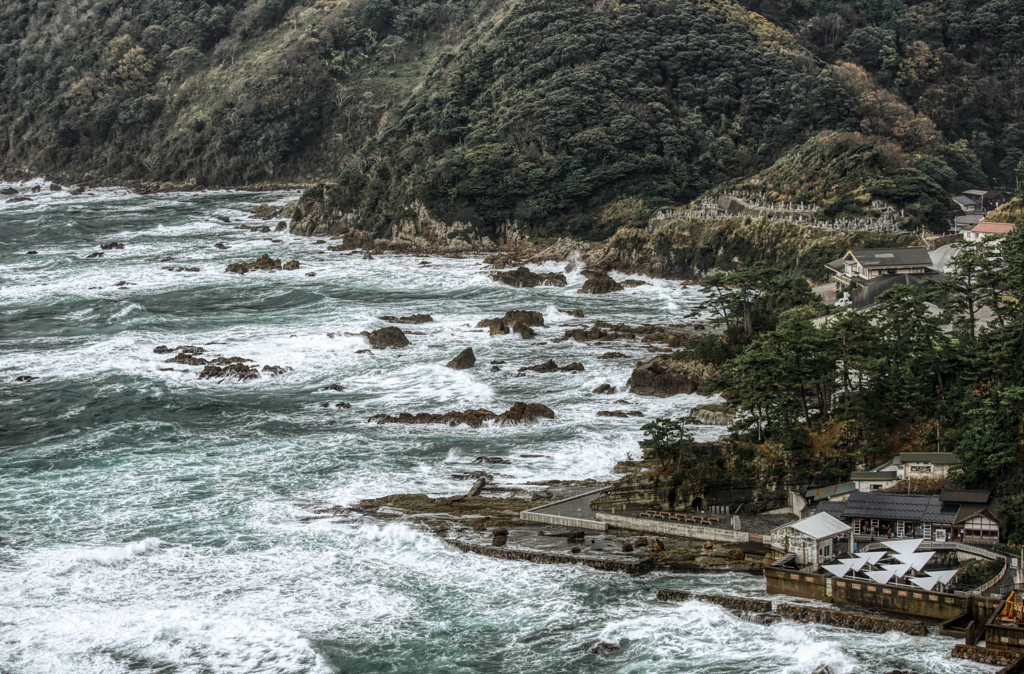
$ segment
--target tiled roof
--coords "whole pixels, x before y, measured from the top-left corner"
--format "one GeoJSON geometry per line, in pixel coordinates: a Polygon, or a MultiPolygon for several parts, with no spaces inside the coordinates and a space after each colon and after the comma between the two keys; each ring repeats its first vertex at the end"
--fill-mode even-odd
{"type": "Polygon", "coordinates": [[[939,497],[941,501],[945,502],[977,504],[987,504],[990,499],[990,492],[985,490],[961,490],[943,489],[939,497]]]}
{"type": "Polygon", "coordinates": [[[904,248],[854,249],[849,251],[863,267],[916,266],[923,266],[930,267],[932,263],[926,247],[908,247],[904,248]]]}
{"type": "Polygon", "coordinates": [[[895,494],[876,492],[853,492],[845,503],[837,502],[823,502],[817,507],[817,512],[827,512],[833,516],[848,519],[858,518],[863,519],[898,520],[945,525],[954,523],[959,507],[955,504],[941,502],[937,496],[930,496],[895,494]]]}
{"type": "Polygon", "coordinates": [[[968,205],[979,205],[974,200],[968,197],[961,195],[954,197],[954,201],[961,204],[968,205]]]}
{"type": "Polygon", "coordinates": [[[858,480],[869,480],[873,479],[880,480],[893,480],[897,479],[897,473],[895,470],[889,471],[855,471],[851,473],[851,479],[858,480]]]}
{"type": "Polygon", "coordinates": [[[894,464],[908,463],[929,463],[937,465],[954,465],[959,463],[959,459],[954,454],[946,452],[902,452],[893,461],[894,464]]]}
{"type": "Polygon", "coordinates": [[[1009,234],[1014,228],[1014,224],[982,221],[970,229],[971,232],[976,233],[1001,234],[1009,234]]]}

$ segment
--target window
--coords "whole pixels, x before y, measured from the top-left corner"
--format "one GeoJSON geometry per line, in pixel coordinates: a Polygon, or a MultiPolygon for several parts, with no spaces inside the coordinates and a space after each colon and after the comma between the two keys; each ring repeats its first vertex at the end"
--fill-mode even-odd
{"type": "Polygon", "coordinates": [[[870,486],[870,490],[873,491],[880,490],[884,487],[883,486],[882,484],[871,484],[870,486]]]}
{"type": "Polygon", "coordinates": [[[896,532],[897,537],[904,537],[905,527],[904,521],[897,521],[896,532]]]}
{"type": "Polygon", "coordinates": [[[927,539],[931,539],[931,526],[928,522],[923,525],[923,538],[927,539]]]}
{"type": "Polygon", "coordinates": [[[930,473],[932,472],[932,466],[928,465],[915,465],[910,468],[911,472],[930,473]]]}
{"type": "Polygon", "coordinates": [[[855,535],[859,535],[862,533],[861,520],[858,519],[854,521],[854,533],[855,535]]]}

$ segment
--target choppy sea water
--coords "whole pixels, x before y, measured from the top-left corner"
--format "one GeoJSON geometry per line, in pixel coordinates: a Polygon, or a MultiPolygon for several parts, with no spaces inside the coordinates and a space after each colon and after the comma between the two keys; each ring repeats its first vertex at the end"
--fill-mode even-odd
{"type": "MultiPolygon", "coordinates": [[[[514,289],[493,283],[481,271],[480,258],[436,259],[420,268],[417,258],[329,253],[309,239],[235,229],[256,202],[284,203],[295,195],[230,192],[141,196],[107,188],[79,196],[45,189],[28,203],[0,203],[0,672],[705,672],[812,672],[824,664],[836,672],[979,672],[993,669],[948,658],[953,639],[863,634],[820,626],[753,624],[713,605],[656,603],[659,588],[763,594],[764,580],[742,575],[629,577],[590,569],[504,561],[451,551],[430,534],[401,524],[302,522],[311,503],[341,504],[395,492],[462,493],[470,485],[450,479],[477,455],[508,457],[512,465],[487,467],[505,483],[550,479],[610,478],[613,462],[637,454],[643,419],[597,418],[598,409],[639,409],[649,417],[683,414],[702,397],[647,398],[590,394],[599,383],[623,386],[635,362],[651,355],[639,346],[552,343],[566,327],[602,319],[618,322],[681,322],[697,298],[677,282],[662,281],[607,296],[577,295],[584,278],[570,273],[567,288],[514,289]],[[371,414],[479,408],[503,411],[517,401],[545,403],[556,411],[556,419],[527,427],[376,426],[366,423],[371,414]],[[197,380],[198,368],[166,364],[153,347],[203,345],[209,352],[293,368],[285,375],[246,382],[197,380]],[[356,355],[368,345],[354,333],[386,326],[377,316],[430,313],[436,322],[413,326],[410,348],[356,355]],[[477,321],[511,309],[543,311],[548,325],[533,342],[470,331],[477,321]],[[302,262],[299,272],[225,274],[228,264],[264,254],[302,262]],[[549,360],[584,363],[585,373],[509,376],[516,368],[549,360]],[[471,371],[451,371],[443,365],[466,346],[473,346],[479,364],[471,371]],[[86,258],[108,240],[126,244],[96,260],[86,258]],[[588,651],[599,640],[622,647],[608,656],[588,651]],[[625,351],[629,359],[599,360],[607,350],[625,351]],[[164,266],[201,267],[197,273],[165,271],[164,266]],[[583,309],[585,321],[557,310],[583,309]],[[322,390],[335,382],[347,388],[342,393],[322,390]]],[[[711,440],[719,432],[705,427],[698,435],[711,440]]]]}

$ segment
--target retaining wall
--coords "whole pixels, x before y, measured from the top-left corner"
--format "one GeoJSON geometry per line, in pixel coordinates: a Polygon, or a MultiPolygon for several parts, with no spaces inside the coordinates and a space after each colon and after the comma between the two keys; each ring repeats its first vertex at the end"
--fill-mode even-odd
{"type": "Polygon", "coordinates": [[[745,543],[750,542],[750,536],[747,532],[696,525],[690,525],[673,522],[608,514],[598,513],[596,517],[598,521],[613,527],[669,536],[677,536],[699,540],[730,543],[745,543]]]}
{"type": "Polygon", "coordinates": [[[574,528],[581,528],[602,531],[606,531],[608,527],[606,523],[593,520],[567,517],[554,515],[549,515],[532,511],[524,511],[520,513],[520,519],[526,521],[538,522],[574,528]]]}
{"type": "Polygon", "coordinates": [[[831,592],[826,579],[823,575],[806,573],[771,567],[766,567],[763,572],[767,582],[767,594],[782,594],[828,602],[831,592]]]}
{"type": "Polygon", "coordinates": [[[474,544],[458,540],[444,540],[445,544],[464,552],[470,552],[500,559],[527,561],[542,564],[578,564],[588,566],[600,570],[624,572],[633,576],[645,574],[652,570],[654,565],[649,561],[626,562],[613,560],[588,558],[575,555],[513,549],[474,544]]]}
{"type": "Polygon", "coordinates": [[[1024,654],[991,648],[968,646],[958,643],[951,652],[952,657],[969,660],[993,666],[1004,667],[996,674],[1015,674],[1024,670],[1024,654]]]}

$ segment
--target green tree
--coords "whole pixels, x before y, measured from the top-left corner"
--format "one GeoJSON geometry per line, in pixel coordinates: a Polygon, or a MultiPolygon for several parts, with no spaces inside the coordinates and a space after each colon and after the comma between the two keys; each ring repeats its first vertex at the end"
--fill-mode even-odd
{"type": "Polygon", "coordinates": [[[993,305],[993,311],[997,311],[1002,304],[997,284],[1001,277],[999,271],[1003,262],[993,253],[993,249],[983,241],[968,241],[964,239],[959,239],[950,245],[956,251],[949,264],[950,269],[941,284],[943,290],[953,296],[947,307],[952,312],[955,325],[960,328],[961,332],[973,340],[976,336],[977,328],[977,315],[986,303],[993,305]]]}
{"type": "Polygon", "coordinates": [[[694,460],[692,452],[693,444],[693,438],[692,431],[681,422],[667,418],[657,418],[641,427],[646,438],[639,443],[644,452],[644,459],[658,459],[663,471],[674,465],[678,468],[693,464],[694,460]]]}

